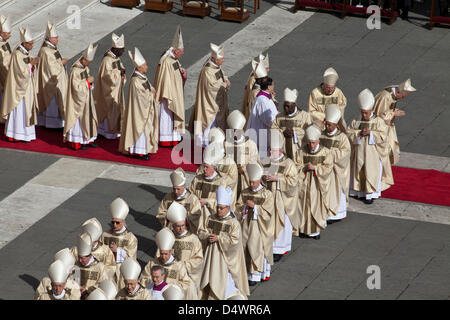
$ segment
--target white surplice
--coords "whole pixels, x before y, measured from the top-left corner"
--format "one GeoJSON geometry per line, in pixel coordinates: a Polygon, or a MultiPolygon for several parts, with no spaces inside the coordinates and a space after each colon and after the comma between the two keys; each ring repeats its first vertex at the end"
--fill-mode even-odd
{"type": "Polygon", "coordinates": [[[268,154],[267,153],[270,142],[270,129],[275,118],[278,113],[278,111],[272,99],[271,99],[264,95],[259,95],[256,99],[251,112],[247,128],[246,135],[256,143],[260,154],[260,158],[266,157],[268,154]]]}
{"type": "Polygon", "coordinates": [[[119,138],[121,134],[119,133],[114,133],[110,132],[107,116],[104,121],[101,123],[99,125],[97,131],[98,129],[98,134],[101,135],[107,139],[112,140],[119,138]]]}
{"type": "Polygon", "coordinates": [[[273,253],[276,254],[283,254],[289,251],[291,251],[292,237],[292,233],[293,229],[292,225],[287,214],[285,214],[284,221],[285,225],[284,227],[275,240],[273,244],[273,253]]]}
{"type": "Polygon", "coordinates": [[[181,140],[181,136],[179,132],[173,129],[174,124],[173,119],[173,112],[169,110],[168,105],[167,99],[163,99],[159,105],[159,141],[164,142],[168,142],[166,141],[173,142],[181,140]]]}
{"type": "Polygon", "coordinates": [[[67,141],[74,143],[87,144],[91,143],[95,141],[97,137],[93,137],[87,141],[84,137],[81,125],[79,120],[78,118],[75,124],[69,131],[67,135],[67,141]]]}
{"type": "Polygon", "coordinates": [[[25,102],[23,98],[17,107],[11,111],[5,124],[5,136],[18,140],[27,141],[31,141],[36,139],[35,130],[35,125],[27,127],[26,125],[26,121],[25,102]]]}
{"type": "MultiPolygon", "coordinates": [[[[18,105],[9,115],[7,120],[5,124],[5,134],[6,136],[17,140],[28,141],[28,142],[36,139],[35,130],[35,125],[26,127],[26,107],[24,98],[22,98],[18,105]]],[[[30,78],[32,78],[32,67],[29,63],[30,73],[30,78]]],[[[24,50],[28,52],[23,46],[21,46],[24,50]]]]}
{"type": "Polygon", "coordinates": [[[39,114],[38,117],[38,124],[39,126],[43,126],[47,128],[63,128],[64,126],[64,121],[60,115],[57,102],[55,97],[53,97],[48,106],[44,112],[39,114]]]}

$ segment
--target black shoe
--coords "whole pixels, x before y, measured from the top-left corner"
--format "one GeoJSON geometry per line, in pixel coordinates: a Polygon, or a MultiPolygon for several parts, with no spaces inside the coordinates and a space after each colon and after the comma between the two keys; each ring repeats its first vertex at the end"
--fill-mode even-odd
{"type": "Polygon", "coordinates": [[[98,145],[94,143],[91,143],[86,145],[89,147],[92,148],[97,148],[98,146],[98,145]]]}
{"type": "Polygon", "coordinates": [[[339,219],[335,220],[327,220],[327,225],[340,222],[341,220],[342,219],[339,219]]]}
{"type": "Polygon", "coordinates": [[[147,155],[142,155],[144,156],[138,156],[138,159],[147,161],[151,158],[147,155]]]}
{"type": "Polygon", "coordinates": [[[282,256],[281,254],[273,254],[273,258],[274,262],[277,262],[281,260],[282,256]]]}
{"type": "Polygon", "coordinates": [[[80,150],[87,150],[88,149],[87,145],[83,144],[80,148],[80,150]]]}
{"type": "Polygon", "coordinates": [[[258,283],[255,281],[254,281],[249,280],[248,282],[249,286],[254,286],[258,283]]]}
{"type": "Polygon", "coordinates": [[[310,238],[308,236],[302,233],[299,233],[298,237],[299,236],[301,238],[310,238]]]}
{"type": "Polygon", "coordinates": [[[364,203],[369,205],[373,203],[373,199],[364,199],[364,203]]]}
{"type": "Polygon", "coordinates": [[[311,239],[318,240],[320,239],[320,234],[315,236],[310,237],[311,239]]]}

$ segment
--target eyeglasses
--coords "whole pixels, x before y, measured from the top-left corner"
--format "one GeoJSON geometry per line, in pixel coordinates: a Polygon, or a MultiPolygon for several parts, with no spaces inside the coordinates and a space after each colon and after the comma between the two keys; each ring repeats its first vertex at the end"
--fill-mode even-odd
{"type": "Polygon", "coordinates": [[[122,222],[116,221],[111,221],[112,224],[119,224],[122,222]]]}

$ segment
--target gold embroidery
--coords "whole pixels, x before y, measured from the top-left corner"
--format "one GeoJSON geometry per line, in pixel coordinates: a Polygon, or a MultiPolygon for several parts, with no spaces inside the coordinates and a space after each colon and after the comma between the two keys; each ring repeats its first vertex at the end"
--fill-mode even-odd
{"type": "Polygon", "coordinates": [[[174,62],[176,63],[173,63],[173,66],[174,70],[178,70],[180,67],[179,63],[178,62],[174,62]]]}
{"type": "Polygon", "coordinates": [[[222,79],[222,81],[225,81],[224,78],[222,70],[220,70],[215,73],[216,80],[222,79]]]}
{"type": "Polygon", "coordinates": [[[304,155],[303,158],[303,163],[305,164],[309,162],[310,163],[313,165],[322,164],[325,159],[325,156],[318,156],[304,155]]]}
{"type": "Polygon", "coordinates": [[[86,285],[88,280],[98,280],[99,276],[99,272],[95,271],[91,271],[84,269],[80,269],[80,282],[81,286],[85,286],[86,285]]]}
{"type": "Polygon", "coordinates": [[[264,203],[265,199],[266,198],[258,197],[248,194],[242,195],[242,197],[245,204],[248,201],[246,200],[250,200],[254,201],[255,205],[262,205],[264,203]]]}
{"type": "Polygon", "coordinates": [[[117,246],[123,248],[121,247],[126,247],[129,243],[129,241],[125,239],[121,239],[117,237],[105,237],[104,240],[105,245],[106,245],[110,246],[108,245],[112,242],[116,243],[117,246]]]}
{"type": "Polygon", "coordinates": [[[231,227],[230,225],[219,222],[220,221],[209,220],[208,223],[207,228],[211,229],[213,234],[220,235],[218,234],[222,231],[229,234],[231,227]]]}
{"type": "Polygon", "coordinates": [[[62,59],[62,57],[59,51],[56,51],[54,54],[55,58],[58,59],[62,59]]]}
{"type": "Polygon", "coordinates": [[[320,138],[320,144],[325,147],[329,149],[333,148],[338,148],[339,146],[339,140],[324,138],[320,138]]]}
{"type": "Polygon", "coordinates": [[[279,121],[279,126],[282,128],[287,128],[292,129],[295,127],[301,127],[303,122],[297,119],[293,119],[285,118],[280,120],[279,121]]]}
{"type": "Polygon", "coordinates": [[[178,273],[176,270],[170,269],[171,270],[167,270],[167,278],[177,279],[178,273]]]}
{"type": "Polygon", "coordinates": [[[148,81],[146,81],[143,83],[143,87],[147,90],[148,90],[152,89],[150,87],[150,83],[149,85],[148,81]]]}
{"type": "Polygon", "coordinates": [[[208,198],[210,193],[216,193],[217,189],[218,189],[219,185],[217,185],[211,184],[205,181],[203,181],[196,185],[196,190],[198,190],[202,192],[200,198],[208,198]]]}
{"type": "Polygon", "coordinates": [[[7,43],[2,46],[3,51],[9,51],[7,52],[11,53],[11,49],[9,43],[7,43]]]}
{"type": "Polygon", "coordinates": [[[193,248],[193,242],[183,241],[176,240],[174,245],[173,248],[174,252],[174,256],[176,259],[181,261],[182,255],[182,251],[185,250],[192,250],[193,248]]]}
{"type": "Polygon", "coordinates": [[[359,125],[357,126],[359,130],[366,129],[373,130],[377,130],[377,124],[369,121],[359,121],[359,125]]]}
{"type": "Polygon", "coordinates": [[[88,78],[88,74],[86,70],[84,70],[84,71],[80,73],[81,79],[87,79],[88,78]]]}
{"type": "Polygon", "coordinates": [[[316,99],[316,103],[320,105],[324,105],[327,106],[331,104],[338,104],[338,97],[320,97],[316,99]]]}

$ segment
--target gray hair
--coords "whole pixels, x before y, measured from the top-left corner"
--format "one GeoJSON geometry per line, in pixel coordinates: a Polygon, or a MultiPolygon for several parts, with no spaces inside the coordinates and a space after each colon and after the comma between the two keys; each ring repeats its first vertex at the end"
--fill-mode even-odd
{"type": "Polygon", "coordinates": [[[165,275],[166,274],[166,270],[163,266],[159,265],[155,265],[151,267],[151,273],[155,272],[153,271],[157,271],[160,270],[161,271],[161,275],[165,275]]]}

